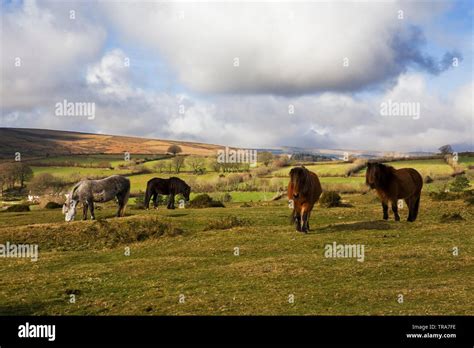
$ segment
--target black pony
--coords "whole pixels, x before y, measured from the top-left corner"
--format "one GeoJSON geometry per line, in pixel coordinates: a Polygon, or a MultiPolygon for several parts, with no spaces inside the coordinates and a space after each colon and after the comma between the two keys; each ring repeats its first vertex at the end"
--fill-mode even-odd
{"type": "Polygon", "coordinates": [[[178,194],[182,194],[187,202],[189,199],[191,188],[182,180],[176,177],[172,177],[168,179],[157,178],[153,178],[147,182],[147,186],[144,205],[148,210],[150,201],[153,197],[153,202],[154,208],[158,208],[157,199],[159,194],[165,195],[169,195],[167,207],[169,209],[175,209],[174,205],[175,195],[178,194]]]}

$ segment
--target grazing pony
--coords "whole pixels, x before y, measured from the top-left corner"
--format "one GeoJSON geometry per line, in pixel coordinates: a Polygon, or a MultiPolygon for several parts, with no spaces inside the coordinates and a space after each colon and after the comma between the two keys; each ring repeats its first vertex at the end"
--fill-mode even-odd
{"type": "Polygon", "coordinates": [[[66,201],[63,207],[63,214],[65,214],[65,221],[69,222],[74,219],[78,203],[83,203],[83,220],[87,220],[87,210],[90,209],[91,219],[95,219],[94,210],[94,202],[106,202],[115,198],[117,199],[119,208],[117,213],[117,217],[121,217],[124,216],[125,207],[128,201],[130,190],[130,183],[129,179],[119,175],[115,175],[99,180],[83,180],[76,184],[68,195],[66,195],[66,201]]]}
{"type": "Polygon", "coordinates": [[[388,220],[388,203],[390,201],[395,218],[395,221],[399,221],[400,217],[398,211],[397,201],[404,198],[409,210],[408,221],[412,222],[416,220],[419,208],[421,192],[423,184],[423,180],[419,172],[412,168],[406,168],[398,169],[379,163],[368,163],[366,174],[366,183],[370,188],[375,189],[382,202],[384,220],[388,220]]]}
{"type": "Polygon", "coordinates": [[[182,180],[176,177],[172,177],[168,179],[157,178],[153,178],[147,182],[147,186],[144,205],[148,210],[150,201],[152,197],[155,210],[158,206],[157,202],[158,194],[169,195],[167,207],[169,209],[175,209],[174,205],[175,195],[178,194],[183,194],[186,201],[189,201],[191,187],[182,180]]]}
{"type": "Polygon", "coordinates": [[[288,185],[288,199],[293,202],[292,221],[293,219],[297,231],[307,233],[309,229],[309,223],[310,215],[314,205],[317,203],[322,192],[322,189],[317,175],[307,169],[303,166],[291,169],[290,174],[290,181],[288,185]]]}

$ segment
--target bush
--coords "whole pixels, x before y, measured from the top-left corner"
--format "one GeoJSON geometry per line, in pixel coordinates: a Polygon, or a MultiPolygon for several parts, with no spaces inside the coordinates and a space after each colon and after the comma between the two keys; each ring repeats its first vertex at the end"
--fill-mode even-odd
{"type": "Polygon", "coordinates": [[[363,159],[356,159],[351,166],[347,169],[345,174],[346,176],[350,176],[357,173],[363,169],[367,166],[367,160],[363,159]]]}
{"type": "Polygon", "coordinates": [[[333,191],[326,191],[321,195],[320,200],[321,205],[329,208],[330,207],[337,207],[341,205],[341,197],[337,192],[333,191]]]}
{"type": "Polygon", "coordinates": [[[58,194],[66,187],[66,183],[60,178],[53,175],[49,173],[40,173],[42,174],[35,175],[28,185],[28,186],[32,193],[40,195],[48,193],[54,194],[58,194]]]}
{"type": "Polygon", "coordinates": [[[246,226],[249,225],[249,221],[246,219],[241,219],[235,216],[226,216],[228,217],[224,217],[217,219],[209,221],[207,225],[204,229],[204,231],[210,230],[221,229],[219,230],[226,229],[230,229],[234,227],[246,226]]]}
{"type": "Polygon", "coordinates": [[[468,205],[474,205],[474,190],[470,189],[472,190],[467,190],[463,192],[461,196],[464,198],[464,202],[468,205]]]}
{"type": "Polygon", "coordinates": [[[46,203],[45,207],[43,208],[48,209],[57,209],[62,208],[62,205],[56,202],[51,201],[51,202],[46,203]]]}
{"type": "Polygon", "coordinates": [[[454,192],[461,192],[465,189],[470,187],[470,183],[468,178],[464,175],[458,175],[460,176],[456,176],[455,180],[450,184],[450,190],[454,192]]]}
{"type": "Polygon", "coordinates": [[[195,197],[189,203],[189,208],[200,208],[219,207],[225,207],[223,203],[218,201],[213,200],[208,194],[200,194],[195,197]]]}
{"type": "Polygon", "coordinates": [[[15,204],[17,205],[12,205],[8,207],[5,211],[6,212],[29,212],[30,210],[30,209],[29,205],[25,204],[15,204]]]}
{"type": "Polygon", "coordinates": [[[221,196],[219,200],[224,203],[227,203],[232,201],[232,197],[230,193],[225,193],[225,194],[221,196]]]}
{"type": "Polygon", "coordinates": [[[442,191],[438,191],[440,192],[430,192],[429,195],[433,200],[438,201],[450,201],[455,200],[459,197],[456,194],[448,192],[442,191]]]}
{"type": "Polygon", "coordinates": [[[424,183],[432,183],[434,180],[430,177],[432,176],[427,175],[424,179],[424,183]]]}

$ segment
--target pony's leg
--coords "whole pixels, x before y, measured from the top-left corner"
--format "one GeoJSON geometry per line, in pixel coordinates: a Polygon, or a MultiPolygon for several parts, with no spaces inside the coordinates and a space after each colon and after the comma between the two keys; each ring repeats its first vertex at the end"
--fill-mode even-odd
{"type": "Polygon", "coordinates": [[[306,225],[308,232],[310,229],[309,222],[311,215],[311,211],[308,211],[307,216],[306,225]]]}
{"type": "Polygon", "coordinates": [[[174,203],[175,197],[174,193],[170,193],[169,196],[168,207],[166,208],[171,209],[175,209],[174,203]]]}
{"type": "Polygon", "coordinates": [[[117,213],[117,217],[123,217],[125,214],[125,208],[127,204],[129,196],[129,192],[125,192],[127,193],[119,194],[116,197],[118,201],[119,205],[119,208],[117,213]]]}
{"type": "Polygon", "coordinates": [[[302,232],[307,233],[309,228],[309,222],[308,224],[309,216],[309,215],[307,211],[304,211],[303,215],[302,213],[302,229],[301,227],[302,232]]]}
{"type": "Polygon", "coordinates": [[[382,201],[383,214],[383,218],[384,220],[388,220],[388,202],[384,201],[382,201]]]}
{"type": "Polygon", "coordinates": [[[413,221],[413,211],[415,199],[412,197],[411,197],[404,200],[408,208],[409,212],[407,220],[409,222],[413,221]]]}
{"type": "Polygon", "coordinates": [[[149,209],[149,205],[151,197],[151,189],[147,187],[146,193],[145,196],[144,204],[144,208],[147,210],[149,209]]]}
{"type": "Polygon", "coordinates": [[[158,207],[157,201],[158,195],[157,193],[154,193],[153,198],[153,203],[154,209],[157,209],[158,207]]]}
{"type": "Polygon", "coordinates": [[[87,220],[87,218],[88,204],[85,200],[83,203],[83,220],[87,220]]]}
{"type": "Polygon", "coordinates": [[[301,216],[300,212],[295,209],[293,212],[293,217],[295,225],[295,227],[298,232],[301,232],[301,216]]]}
{"type": "Polygon", "coordinates": [[[419,193],[417,197],[414,200],[412,215],[412,222],[416,220],[418,214],[420,201],[421,195],[421,193],[419,193]]]}
{"type": "Polygon", "coordinates": [[[91,219],[94,220],[95,220],[94,206],[94,202],[92,200],[88,202],[89,208],[91,215],[91,219]]]}
{"type": "Polygon", "coordinates": [[[398,201],[396,200],[392,200],[391,202],[392,208],[393,214],[394,212],[395,221],[400,221],[400,217],[398,213],[398,204],[397,206],[398,201]]]}

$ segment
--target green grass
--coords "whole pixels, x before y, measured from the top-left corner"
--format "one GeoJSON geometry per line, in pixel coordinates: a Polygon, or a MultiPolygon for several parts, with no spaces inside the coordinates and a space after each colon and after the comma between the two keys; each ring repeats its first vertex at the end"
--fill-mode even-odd
{"type": "Polygon", "coordinates": [[[453,171],[451,167],[445,162],[441,159],[429,159],[425,160],[413,160],[401,161],[389,162],[388,164],[392,166],[397,169],[404,168],[414,168],[418,170],[423,177],[428,175],[432,177],[437,176],[443,176],[450,175],[453,171]]]}
{"type": "MultiPolygon", "coordinates": [[[[343,176],[346,174],[346,170],[354,164],[350,163],[339,163],[323,162],[319,164],[311,165],[306,166],[306,168],[314,172],[320,176],[343,176]]],[[[279,176],[288,177],[291,167],[285,167],[274,172],[274,176],[279,176]]]]}
{"type": "Polygon", "coordinates": [[[74,167],[57,167],[53,166],[41,167],[31,166],[34,175],[45,173],[50,173],[62,178],[69,178],[74,175],[82,177],[104,177],[112,175],[117,174],[125,175],[130,174],[131,170],[122,170],[116,169],[112,170],[105,168],[96,168],[74,167]]]}
{"type": "Polygon", "coordinates": [[[459,156],[459,160],[458,158],[459,163],[467,166],[472,165],[474,165],[474,155],[473,157],[463,156],[459,156]]]}
{"type": "MultiPolygon", "coordinates": [[[[239,203],[231,203],[225,208],[167,210],[162,208],[148,211],[127,209],[127,217],[121,219],[111,218],[116,210],[111,203],[96,212],[99,219],[108,218],[108,233],[103,233],[101,222],[81,221],[66,224],[60,211],[34,210],[28,213],[0,213],[0,243],[30,241],[39,242],[40,256],[38,262],[22,259],[0,258],[0,315],[119,315],[350,315],[448,315],[473,314],[474,292],[472,288],[474,269],[474,212],[460,200],[449,202],[432,202],[425,194],[422,198],[419,219],[414,223],[381,220],[381,206],[371,193],[365,195],[343,195],[344,200],[352,204],[354,208],[326,208],[316,207],[311,219],[311,232],[307,235],[296,233],[288,220],[290,212],[285,201],[253,203],[247,208],[241,208],[239,203]],[[354,259],[330,259],[324,257],[324,245],[335,242],[342,244],[365,244],[365,262],[358,262],[354,259]],[[160,221],[180,229],[184,233],[146,238],[137,243],[134,226],[141,226],[155,217],[160,221]],[[231,228],[206,230],[210,221],[225,221],[234,216],[250,224],[231,228]],[[442,214],[460,212],[466,220],[445,225],[439,221],[442,214]],[[76,292],[76,304],[69,303],[70,292],[76,292]],[[455,245],[460,249],[459,257],[451,254],[455,245]],[[398,294],[404,294],[404,304],[397,303],[398,294]],[[294,294],[295,302],[290,304],[287,297],[294,294]],[[132,235],[123,234],[117,239],[117,233],[123,230],[132,235]],[[130,247],[130,256],[123,255],[126,247],[130,247]],[[180,294],[185,295],[185,303],[179,303],[180,294]],[[235,248],[239,248],[240,256],[235,256],[235,248]],[[108,238],[114,238],[115,243],[108,243],[108,238]]],[[[406,209],[401,209],[402,220],[406,220],[406,209]]]]}

